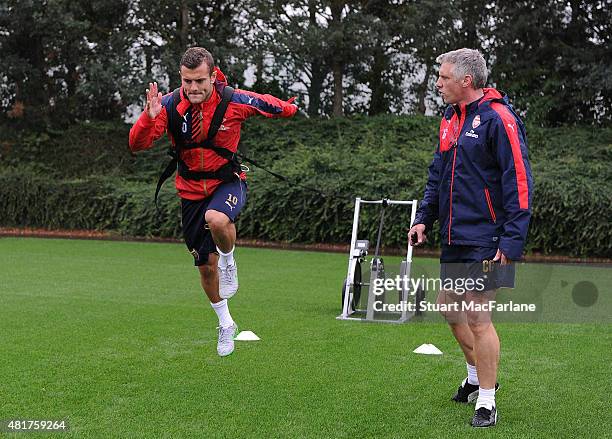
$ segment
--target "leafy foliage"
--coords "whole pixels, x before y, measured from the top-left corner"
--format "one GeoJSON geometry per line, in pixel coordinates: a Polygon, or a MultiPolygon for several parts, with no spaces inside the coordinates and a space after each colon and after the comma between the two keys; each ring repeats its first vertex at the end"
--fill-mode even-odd
{"type": "MultiPolygon", "coordinates": [[[[249,200],[238,223],[241,237],[305,243],[347,243],[350,238],[354,197],[371,198],[420,199],[427,177],[426,172],[436,141],[437,118],[380,115],[321,120],[302,118],[274,121],[254,119],[245,124],[243,147],[251,157],[289,178],[293,184],[280,182],[256,167],[249,174],[249,200]]],[[[152,202],[155,181],[165,162],[164,140],[151,151],[131,157],[126,148],[127,126],[107,123],[75,125],[63,134],[26,135],[11,129],[2,129],[4,141],[0,152],[0,225],[113,230],[131,236],[180,236],[179,206],[170,183],[166,184],[160,200],[161,212],[157,212],[152,202]]],[[[612,230],[606,225],[612,213],[612,129],[542,128],[532,125],[528,129],[531,161],[535,180],[534,209],[528,244],[531,251],[563,253],[584,256],[612,257],[612,230]]],[[[389,217],[390,233],[383,244],[401,248],[409,220],[408,212],[395,211],[389,217]]],[[[363,230],[374,232],[379,213],[377,208],[364,211],[363,230]]],[[[429,236],[431,246],[437,244],[438,236],[429,236]]]]}
{"type": "Polygon", "coordinates": [[[484,3],[473,0],[424,1],[268,0],[223,1],[61,0],[39,1],[6,0],[0,4],[0,109],[0,119],[30,131],[67,127],[75,121],[120,119],[135,104],[140,105],[147,82],[158,81],[162,90],[170,90],[179,84],[178,63],[186,47],[197,45],[209,48],[232,85],[283,96],[298,95],[300,106],[311,117],[390,113],[422,113],[437,108],[434,89],[437,55],[461,47],[481,49],[491,68],[490,82],[510,95],[531,120],[546,127],[572,123],[608,125],[612,117],[611,48],[610,41],[612,0],[559,0],[503,2],[493,1],[484,3]]]}

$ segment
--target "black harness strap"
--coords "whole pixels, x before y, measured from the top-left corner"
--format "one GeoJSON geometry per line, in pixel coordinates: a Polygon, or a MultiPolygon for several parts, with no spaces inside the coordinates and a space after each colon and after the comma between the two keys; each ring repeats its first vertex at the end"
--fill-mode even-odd
{"type": "Polygon", "coordinates": [[[169,149],[168,153],[172,158],[158,179],[155,195],[155,205],[163,183],[177,171],[183,178],[192,180],[217,179],[224,181],[232,181],[240,171],[240,164],[236,154],[225,148],[216,146],[213,141],[221,125],[234,91],[233,87],[227,86],[222,90],[221,102],[217,105],[210,124],[206,138],[203,142],[191,143],[185,143],[181,134],[182,126],[187,121],[178,114],[177,106],[180,101],[180,87],[173,91],[171,104],[168,109],[168,128],[173,138],[175,147],[169,149]],[[185,149],[193,149],[196,148],[210,149],[220,156],[228,160],[227,164],[215,171],[191,171],[181,158],[181,151],[185,149]]]}

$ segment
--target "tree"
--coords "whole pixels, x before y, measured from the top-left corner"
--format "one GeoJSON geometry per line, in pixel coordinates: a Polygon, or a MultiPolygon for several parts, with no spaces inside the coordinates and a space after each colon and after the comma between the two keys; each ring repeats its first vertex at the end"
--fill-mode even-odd
{"type": "Polygon", "coordinates": [[[558,125],[564,123],[610,121],[612,104],[612,84],[609,79],[612,74],[612,68],[608,60],[612,58],[612,50],[610,46],[610,31],[612,19],[610,12],[611,1],[590,1],[574,0],[568,1],[548,0],[537,5],[529,1],[511,2],[499,2],[495,4],[495,36],[493,49],[496,61],[493,66],[492,77],[504,86],[519,108],[526,112],[527,117],[544,125],[558,125]],[[515,20],[518,15],[522,20],[515,20]]]}
{"type": "Polygon", "coordinates": [[[125,40],[120,36],[125,26],[123,19],[127,10],[126,2],[119,0],[110,0],[93,2],[56,0],[47,2],[25,1],[8,1],[3,5],[4,9],[0,17],[0,46],[5,60],[0,77],[5,78],[3,82],[3,106],[22,110],[8,112],[10,116],[35,129],[85,118],[111,118],[119,116],[124,108],[119,95],[123,78],[122,74],[127,58],[125,40]]]}
{"type": "Polygon", "coordinates": [[[409,50],[407,42],[403,37],[408,30],[407,21],[409,14],[406,2],[386,0],[363,0],[361,4],[364,23],[367,29],[362,47],[364,58],[363,65],[356,66],[353,76],[356,80],[366,84],[371,91],[370,97],[366,111],[370,115],[389,112],[392,106],[401,107],[402,101],[402,94],[401,89],[404,76],[409,70],[409,66],[402,62],[402,54],[409,50]]]}
{"type": "MultiPolygon", "coordinates": [[[[165,79],[171,88],[180,84],[179,69],[180,57],[189,46],[202,46],[213,54],[215,61],[226,75],[233,85],[240,85],[243,81],[243,73],[246,68],[240,34],[241,26],[239,13],[241,2],[236,0],[210,1],[182,0],[178,2],[169,0],[162,0],[155,2],[138,2],[133,5],[133,21],[138,23],[139,36],[134,48],[137,54],[146,60],[143,72],[152,76],[153,71],[166,77],[155,78],[160,81],[165,79]]],[[[154,78],[146,78],[142,75],[142,82],[146,83],[154,78]]]]}
{"type": "Polygon", "coordinates": [[[253,33],[265,43],[259,46],[262,51],[273,55],[273,65],[262,65],[263,69],[280,70],[287,78],[286,83],[300,84],[308,99],[308,114],[312,116],[323,114],[342,116],[345,112],[347,102],[354,99],[346,99],[346,92],[360,94],[356,88],[350,86],[356,84],[352,75],[363,62],[367,54],[364,50],[364,43],[367,39],[369,28],[359,3],[337,0],[302,0],[287,2],[259,0],[252,12],[256,15],[249,21],[255,24],[253,33]]]}
{"type": "Polygon", "coordinates": [[[320,0],[301,0],[289,2],[274,0],[254,0],[249,21],[251,25],[249,46],[254,48],[252,56],[257,67],[258,89],[266,90],[274,83],[276,88],[281,82],[288,86],[294,85],[293,89],[308,100],[307,114],[312,117],[319,116],[325,112],[325,106],[322,101],[326,78],[331,70],[325,52],[326,41],[328,37],[327,26],[328,17],[321,13],[323,7],[320,0]]]}

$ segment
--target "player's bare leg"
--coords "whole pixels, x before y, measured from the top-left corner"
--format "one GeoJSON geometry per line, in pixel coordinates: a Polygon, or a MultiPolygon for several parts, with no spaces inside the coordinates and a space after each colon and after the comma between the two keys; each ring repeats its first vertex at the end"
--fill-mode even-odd
{"type": "MultiPolygon", "coordinates": [[[[500,349],[500,344],[498,336],[491,320],[491,313],[488,311],[467,311],[468,324],[474,338],[474,355],[476,359],[477,370],[481,388],[490,389],[494,388],[496,380],[500,349]]],[[[483,304],[495,299],[495,290],[482,293],[467,292],[467,300],[476,304],[483,304]]]]}
{"type": "Polygon", "coordinates": [[[463,352],[466,361],[467,375],[452,398],[453,401],[461,403],[471,403],[475,401],[478,396],[479,383],[477,374],[475,353],[474,352],[474,336],[468,324],[467,315],[462,306],[465,301],[465,294],[457,294],[451,290],[443,290],[438,294],[437,303],[440,305],[456,304],[456,310],[442,312],[454,336],[463,352]]]}
{"type": "Polygon", "coordinates": [[[476,304],[476,310],[467,311],[468,324],[474,337],[474,353],[476,360],[477,372],[480,384],[472,425],[476,427],[487,427],[493,425],[497,422],[497,411],[495,401],[496,381],[500,350],[500,344],[498,336],[492,322],[490,310],[478,310],[478,305],[484,305],[495,299],[496,290],[482,292],[467,292],[467,302],[476,304]]]}
{"type": "Polygon", "coordinates": [[[219,250],[226,254],[232,251],[235,245],[236,239],[236,231],[235,224],[231,222],[227,215],[221,212],[210,209],[206,211],[205,218],[207,224],[208,224],[214,240],[219,250]]]}
{"type": "Polygon", "coordinates": [[[466,312],[461,309],[462,304],[465,300],[465,295],[456,294],[451,290],[443,290],[438,294],[437,303],[441,305],[457,304],[458,311],[447,311],[441,313],[445,318],[448,323],[455,338],[459,344],[464,354],[467,364],[475,365],[475,358],[473,350],[474,346],[474,338],[471,330],[468,324],[466,312]]]}

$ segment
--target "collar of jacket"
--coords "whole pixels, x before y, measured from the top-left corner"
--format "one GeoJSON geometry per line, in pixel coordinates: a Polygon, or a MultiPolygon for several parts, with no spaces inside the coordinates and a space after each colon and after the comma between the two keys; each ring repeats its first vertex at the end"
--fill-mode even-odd
{"type": "MultiPolygon", "coordinates": [[[[477,111],[482,104],[487,105],[491,102],[498,102],[506,104],[508,103],[508,98],[506,94],[497,90],[493,88],[483,88],[483,96],[480,98],[466,105],[465,108],[466,115],[477,111]]],[[[457,115],[461,115],[461,110],[459,105],[453,105],[452,107],[457,115]]]]}

